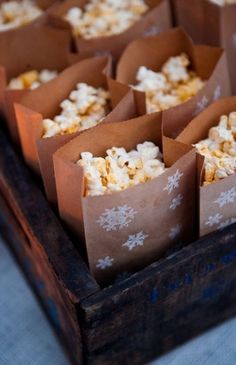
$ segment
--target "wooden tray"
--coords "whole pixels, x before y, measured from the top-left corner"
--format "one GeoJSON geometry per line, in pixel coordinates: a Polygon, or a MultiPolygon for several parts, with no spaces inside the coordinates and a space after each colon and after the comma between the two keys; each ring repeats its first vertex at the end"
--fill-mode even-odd
{"type": "Polygon", "coordinates": [[[57,333],[62,340],[75,364],[117,365],[124,364],[144,364],[167,351],[236,313],[236,224],[201,239],[145,268],[145,269],[102,290],[90,274],[88,269],[62,227],[28,170],[14,151],[4,133],[0,131],[0,225],[2,234],[9,243],[17,257],[26,275],[42,303],[57,333]]]}

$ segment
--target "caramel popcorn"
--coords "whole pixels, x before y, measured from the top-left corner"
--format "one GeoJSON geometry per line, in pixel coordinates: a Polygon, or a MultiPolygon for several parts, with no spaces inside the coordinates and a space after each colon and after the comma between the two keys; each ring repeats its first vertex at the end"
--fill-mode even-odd
{"type": "Polygon", "coordinates": [[[208,0],[211,2],[220,6],[223,6],[232,4],[236,4],[236,0],[208,0]]]}
{"type": "Polygon", "coordinates": [[[57,135],[69,134],[88,129],[95,126],[101,122],[109,110],[109,106],[110,96],[109,92],[101,88],[95,88],[84,83],[78,83],[76,89],[72,91],[67,99],[61,102],[60,106],[62,110],[59,115],[55,116],[53,120],[49,119],[43,119],[43,125],[44,131],[43,138],[48,138],[57,135]]]}
{"type": "Polygon", "coordinates": [[[28,0],[23,0],[21,1],[12,1],[4,2],[0,4],[0,31],[4,31],[22,26],[32,21],[38,17],[42,14],[42,10],[32,1],[28,0]]]}
{"type": "Polygon", "coordinates": [[[107,150],[105,158],[99,157],[93,157],[93,154],[89,152],[85,152],[81,153],[81,158],[76,162],[79,166],[83,167],[85,179],[85,196],[97,196],[123,190],[141,183],[144,183],[162,174],[166,169],[164,164],[162,161],[162,155],[158,146],[151,142],[146,142],[137,145],[136,150],[132,150],[128,152],[123,148],[113,147],[107,150]]]}
{"type": "Polygon", "coordinates": [[[204,185],[207,185],[231,175],[236,172],[236,112],[231,112],[228,116],[224,115],[220,117],[219,124],[209,130],[208,138],[199,142],[194,145],[199,153],[205,157],[205,168],[204,185]]]}
{"type": "Polygon", "coordinates": [[[46,83],[54,78],[58,75],[58,71],[52,71],[45,69],[41,71],[32,70],[21,74],[18,77],[11,79],[9,83],[7,88],[13,90],[17,89],[19,90],[28,89],[32,90],[35,89],[44,83],[46,83]]]}
{"type": "Polygon", "coordinates": [[[198,77],[194,71],[189,70],[190,61],[187,55],[184,53],[178,56],[169,58],[169,59],[162,67],[160,72],[155,72],[143,66],[139,67],[136,77],[138,82],[136,85],[132,85],[133,88],[146,93],[146,100],[147,112],[150,113],[165,110],[180,104],[188,100],[199,92],[204,87],[204,81],[199,77],[198,77]]]}
{"type": "Polygon", "coordinates": [[[147,4],[142,0],[91,0],[83,9],[76,7],[71,8],[67,13],[64,18],[69,22],[73,29],[75,35],[85,39],[89,39],[99,37],[103,37],[111,35],[120,34],[141,18],[141,17],[148,9],[147,4]]]}

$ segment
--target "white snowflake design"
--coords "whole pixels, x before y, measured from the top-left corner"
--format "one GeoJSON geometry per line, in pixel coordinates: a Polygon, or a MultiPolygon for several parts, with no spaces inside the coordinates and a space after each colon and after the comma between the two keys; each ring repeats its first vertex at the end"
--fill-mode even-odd
{"type": "Polygon", "coordinates": [[[179,187],[180,180],[183,175],[183,173],[179,171],[179,169],[178,168],[174,175],[168,177],[168,182],[166,186],[163,190],[165,191],[166,189],[168,192],[169,195],[174,189],[179,187]]]}
{"type": "Polygon", "coordinates": [[[144,233],[145,232],[141,231],[137,233],[132,235],[129,235],[128,240],[121,246],[123,246],[127,247],[129,251],[133,250],[134,248],[139,246],[143,246],[145,239],[149,237],[149,235],[144,233]]]}
{"type": "Polygon", "coordinates": [[[236,198],[236,188],[234,187],[229,190],[225,192],[222,192],[218,198],[213,202],[217,204],[218,204],[220,208],[224,207],[226,205],[234,202],[236,198]]]}
{"type": "Polygon", "coordinates": [[[205,96],[203,96],[201,100],[198,102],[195,110],[193,114],[193,116],[197,116],[200,113],[205,109],[209,102],[209,99],[205,96]]]}
{"type": "Polygon", "coordinates": [[[98,260],[97,263],[96,267],[102,270],[106,269],[107,268],[112,266],[114,259],[109,256],[104,257],[106,258],[100,259],[98,260]]]}
{"type": "Polygon", "coordinates": [[[230,218],[225,221],[220,223],[220,224],[217,229],[220,230],[221,230],[227,227],[232,224],[236,223],[236,218],[230,218]]]}
{"type": "Polygon", "coordinates": [[[182,227],[180,226],[182,225],[178,224],[176,226],[171,228],[169,233],[169,237],[172,239],[175,239],[181,232],[182,227]]]}
{"type": "Polygon", "coordinates": [[[117,231],[122,229],[126,227],[131,223],[134,218],[135,214],[137,214],[137,211],[127,205],[122,205],[124,206],[119,206],[115,208],[109,209],[105,209],[105,210],[101,215],[97,221],[98,224],[104,229],[108,232],[113,231],[117,231]]]}
{"type": "Polygon", "coordinates": [[[173,210],[174,210],[179,206],[182,204],[183,196],[182,194],[178,194],[174,199],[173,197],[171,204],[169,208],[173,210]]]}
{"type": "Polygon", "coordinates": [[[153,36],[159,34],[161,31],[160,27],[156,25],[154,25],[152,26],[143,33],[143,36],[153,36]]]}
{"type": "Polygon", "coordinates": [[[223,217],[223,216],[218,213],[217,214],[213,216],[209,216],[207,221],[204,223],[207,225],[210,227],[211,227],[220,223],[220,222],[223,217]]]}
{"type": "Polygon", "coordinates": [[[218,100],[221,96],[221,86],[219,85],[217,85],[214,91],[213,96],[213,101],[214,101],[218,100]]]}

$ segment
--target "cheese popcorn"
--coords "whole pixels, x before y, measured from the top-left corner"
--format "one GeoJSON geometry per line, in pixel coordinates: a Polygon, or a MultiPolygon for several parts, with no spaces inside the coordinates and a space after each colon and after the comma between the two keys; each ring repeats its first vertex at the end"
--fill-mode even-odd
{"type": "Polygon", "coordinates": [[[28,0],[14,1],[4,2],[0,4],[0,31],[4,31],[19,27],[31,22],[42,14],[42,10],[32,1],[28,0]]]}
{"type": "Polygon", "coordinates": [[[199,92],[204,87],[204,82],[201,78],[197,76],[195,72],[189,70],[190,61],[187,55],[184,53],[178,56],[169,58],[169,59],[162,67],[160,72],[155,72],[143,66],[140,67],[137,72],[136,78],[138,82],[136,85],[132,85],[133,89],[145,92],[146,96],[146,102],[147,112],[150,113],[164,110],[178,105],[188,100],[199,92]]]}
{"type": "Polygon", "coordinates": [[[53,120],[44,118],[43,123],[44,132],[42,138],[48,138],[57,135],[69,134],[84,130],[95,126],[100,123],[109,111],[110,93],[102,88],[95,88],[84,83],[78,83],[76,89],[72,91],[67,99],[61,102],[60,106],[62,110],[59,115],[55,116],[53,120]]]}
{"type": "Polygon", "coordinates": [[[76,7],[71,8],[67,13],[64,18],[69,22],[73,29],[75,35],[85,39],[90,39],[98,37],[103,37],[122,33],[138,20],[139,20],[144,13],[148,10],[148,7],[144,0],[91,0],[85,5],[83,9],[76,7]]]}
{"type": "Polygon", "coordinates": [[[205,168],[204,185],[207,185],[231,175],[236,172],[236,112],[231,112],[228,116],[222,115],[219,122],[217,126],[213,127],[209,130],[208,138],[199,142],[194,145],[197,150],[201,155],[205,157],[205,168]]]}
{"type": "Polygon", "coordinates": [[[81,153],[81,157],[76,163],[83,168],[85,179],[85,196],[97,196],[123,190],[138,184],[146,182],[162,174],[166,169],[164,164],[162,161],[162,155],[158,146],[151,142],[146,142],[137,145],[135,150],[128,152],[123,148],[113,147],[107,150],[105,158],[99,157],[95,157],[89,152],[85,152],[81,153]]]}
{"type": "Polygon", "coordinates": [[[236,0],[208,0],[211,2],[220,6],[223,6],[232,4],[236,4],[236,0]]]}
{"type": "Polygon", "coordinates": [[[32,90],[35,89],[44,83],[46,83],[54,78],[58,75],[58,71],[52,71],[45,69],[41,71],[40,72],[35,70],[29,71],[26,72],[19,75],[18,77],[11,79],[7,87],[9,89],[13,90],[17,89],[19,90],[28,89],[32,90]]]}

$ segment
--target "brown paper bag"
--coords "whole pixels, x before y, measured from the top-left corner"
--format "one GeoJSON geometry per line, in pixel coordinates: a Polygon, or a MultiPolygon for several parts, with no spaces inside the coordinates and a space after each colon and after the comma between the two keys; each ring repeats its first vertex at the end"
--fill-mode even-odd
{"type": "MultiPolygon", "coordinates": [[[[42,122],[44,118],[53,118],[60,110],[59,105],[70,93],[76,86],[77,82],[85,82],[91,86],[98,87],[108,88],[107,81],[107,75],[110,75],[111,67],[111,60],[107,57],[97,57],[81,61],[63,71],[60,75],[51,81],[37,89],[32,91],[21,98],[21,105],[15,105],[16,117],[23,154],[27,163],[37,174],[41,174],[43,179],[46,192],[49,201],[56,203],[56,196],[52,156],[57,149],[82,132],[78,132],[66,135],[60,135],[49,138],[41,138],[43,133],[43,127],[42,122]]],[[[132,93],[130,93],[113,111],[104,118],[103,123],[113,121],[117,121],[136,116],[136,111],[132,93]]]]}
{"type": "Polygon", "coordinates": [[[7,90],[6,86],[11,79],[28,70],[38,70],[47,69],[60,71],[72,64],[75,60],[76,56],[72,54],[70,50],[71,42],[71,37],[70,30],[50,23],[50,16],[45,16],[40,20],[20,28],[7,32],[0,33],[0,110],[5,117],[12,138],[15,143],[19,143],[19,139],[17,131],[13,105],[14,102],[19,102],[22,96],[32,91],[28,90],[7,90]]]}
{"type": "MultiPolygon", "coordinates": [[[[156,36],[139,39],[133,42],[126,48],[121,57],[117,66],[116,81],[110,81],[110,87],[115,86],[118,82],[125,93],[131,84],[136,84],[136,74],[139,67],[143,65],[155,71],[159,71],[164,63],[172,56],[176,56],[184,52],[190,57],[192,67],[202,79],[207,80],[206,84],[200,92],[189,100],[184,103],[163,112],[163,126],[165,135],[169,137],[176,137],[192,118],[202,111],[208,104],[222,96],[226,96],[230,95],[230,89],[225,56],[222,49],[205,46],[195,46],[185,32],[181,28],[176,28],[156,36]],[[171,119],[173,123],[169,123],[171,119]]],[[[137,108],[140,114],[146,113],[145,102],[145,92],[135,91],[137,104],[137,108]]]]}
{"type": "Polygon", "coordinates": [[[146,141],[152,141],[158,145],[162,146],[161,127],[161,113],[155,113],[119,123],[104,124],[87,131],[64,146],[54,154],[54,165],[60,215],[74,233],[81,237],[85,236],[88,258],[91,271],[98,281],[103,283],[109,280],[119,273],[125,271],[131,272],[145,266],[160,257],[166,249],[180,241],[187,242],[192,239],[195,205],[194,197],[196,162],[196,155],[194,150],[168,138],[164,138],[163,145],[164,160],[169,169],[158,177],[146,183],[137,185],[120,192],[92,197],[84,197],[84,180],[82,168],[75,163],[80,157],[80,153],[84,151],[90,151],[96,156],[104,156],[107,149],[114,146],[125,147],[127,151],[136,148],[137,144],[146,141]]]}
{"type": "MultiPolygon", "coordinates": [[[[200,237],[218,229],[223,228],[236,221],[236,174],[206,186],[202,185],[204,173],[204,158],[199,156],[198,170],[199,180],[198,186],[199,194],[199,227],[200,237]]],[[[196,118],[192,120],[182,133],[178,136],[177,140],[190,146],[198,142],[203,139],[207,138],[209,129],[218,124],[221,115],[227,115],[231,112],[236,110],[236,97],[232,97],[228,98],[224,98],[214,103],[210,106],[196,118]]]]}
{"type": "Polygon", "coordinates": [[[62,0],[36,0],[36,2],[41,9],[46,10],[47,10],[51,11],[52,7],[54,7],[57,3],[61,1],[62,0]]]}
{"type": "Polygon", "coordinates": [[[212,3],[208,0],[172,0],[176,23],[184,27],[191,36],[195,42],[208,44],[223,47],[226,51],[233,94],[236,94],[236,71],[235,67],[236,59],[236,28],[235,24],[236,20],[236,4],[232,4],[224,6],[220,6],[212,3]]]}
{"type": "MultiPolygon", "coordinates": [[[[99,37],[88,40],[77,37],[75,37],[75,41],[78,52],[81,56],[86,57],[101,54],[112,54],[113,58],[117,59],[127,44],[140,36],[144,36],[150,34],[156,34],[171,27],[171,20],[168,0],[146,0],[150,10],[138,21],[125,31],[118,35],[103,37],[99,37]]],[[[60,4],[54,12],[55,16],[63,17],[71,7],[79,7],[83,8],[88,1],[84,0],[67,0],[60,4]]]]}

